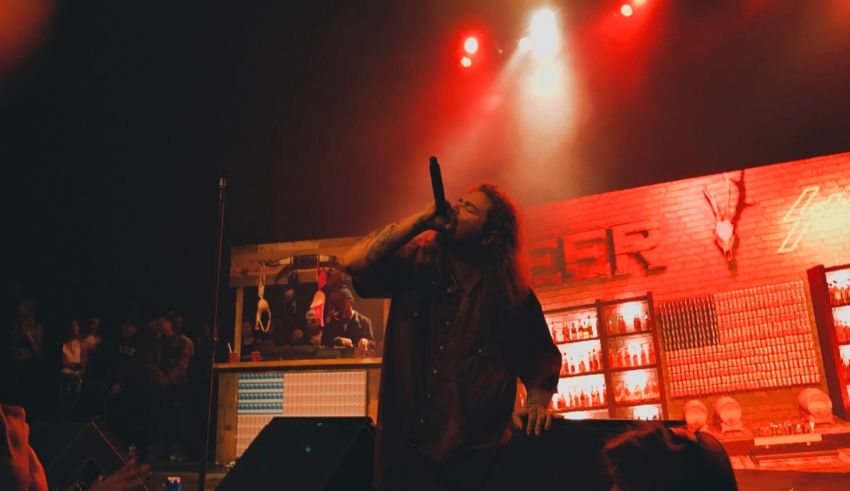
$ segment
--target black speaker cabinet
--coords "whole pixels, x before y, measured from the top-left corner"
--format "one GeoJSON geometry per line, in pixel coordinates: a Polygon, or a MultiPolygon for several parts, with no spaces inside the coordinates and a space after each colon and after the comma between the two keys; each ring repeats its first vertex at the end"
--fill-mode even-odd
{"type": "MultiPolygon", "coordinates": [[[[50,489],[64,489],[76,482],[86,484],[90,483],[100,475],[108,475],[121,468],[128,459],[128,452],[107,428],[101,419],[96,418],[87,422],[44,422],[30,424],[30,444],[44,467],[50,489]]],[[[151,488],[144,486],[147,491],[151,488]]]]}
{"type": "Polygon", "coordinates": [[[373,469],[374,436],[370,418],[275,418],[261,431],[217,488],[221,491],[264,490],[285,490],[289,491],[312,490],[332,491],[345,490],[370,490],[373,469]]]}

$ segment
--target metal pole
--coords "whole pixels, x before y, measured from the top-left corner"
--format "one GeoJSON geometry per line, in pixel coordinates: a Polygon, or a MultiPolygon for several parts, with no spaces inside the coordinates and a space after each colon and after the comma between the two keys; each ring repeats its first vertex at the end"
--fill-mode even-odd
{"type": "Polygon", "coordinates": [[[204,442],[200,462],[198,490],[205,491],[205,483],[207,462],[210,445],[210,427],[213,399],[213,390],[214,372],[213,368],[218,338],[218,323],[223,246],[225,199],[225,193],[227,185],[227,179],[222,175],[219,180],[219,194],[217,255],[213,319],[210,343],[210,350],[208,362],[209,374],[207,390],[207,409],[204,427],[204,442]]]}

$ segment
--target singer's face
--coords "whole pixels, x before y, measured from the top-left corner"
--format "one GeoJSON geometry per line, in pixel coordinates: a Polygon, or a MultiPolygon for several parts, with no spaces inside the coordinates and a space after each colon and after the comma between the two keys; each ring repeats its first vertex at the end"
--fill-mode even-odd
{"type": "Polygon", "coordinates": [[[472,240],[477,241],[481,239],[482,232],[487,221],[488,214],[491,204],[486,194],[480,191],[473,191],[458,199],[453,208],[457,214],[457,226],[453,238],[455,242],[464,242],[472,240]]]}

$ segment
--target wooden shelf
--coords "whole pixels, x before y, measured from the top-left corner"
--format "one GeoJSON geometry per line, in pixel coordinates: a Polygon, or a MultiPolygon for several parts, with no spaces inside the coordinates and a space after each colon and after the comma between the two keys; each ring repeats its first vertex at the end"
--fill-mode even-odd
{"type": "Polygon", "coordinates": [[[596,371],[579,373],[575,373],[564,375],[560,375],[559,378],[560,379],[574,378],[588,376],[604,374],[606,370],[598,370],[596,371]]]}
{"type": "Polygon", "coordinates": [[[573,344],[590,341],[600,341],[600,337],[596,337],[583,339],[575,340],[564,341],[557,343],[555,343],[557,346],[573,344]]]}
{"type": "Polygon", "coordinates": [[[635,336],[647,336],[647,335],[651,337],[653,334],[653,330],[646,330],[644,331],[627,333],[607,334],[607,338],[615,338],[635,336]]]}
{"type": "Polygon", "coordinates": [[[596,406],[592,406],[584,408],[577,408],[557,409],[553,409],[552,413],[565,413],[581,411],[590,411],[608,409],[608,405],[606,404],[604,405],[596,406]]]}
{"type": "Polygon", "coordinates": [[[337,359],[313,359],[264,361],[252,362],[218,363],[214,364],[214,369],[220,372],[257,371],[281,369],[337,368],[380,368],[382,363],[382,358],[341,358],[337,359]]]}
{"type": "Polygon", "coordinates": [[[659,398],[652,399],[643,401],[636,401],[621,403],[615,403],[615,408],[621,408],[638,406],[647,405],[657,405],[661,404],[661,399],[659,398]]]}
{"type": "Polygon", "coordinates": [[[624,372],[641,370],[648,369],[657,369],[657,362],[656,364],[652,364],[635,367],[617,368],[613,368],[608,370],[612,373],[619,373],[624,372]]]}

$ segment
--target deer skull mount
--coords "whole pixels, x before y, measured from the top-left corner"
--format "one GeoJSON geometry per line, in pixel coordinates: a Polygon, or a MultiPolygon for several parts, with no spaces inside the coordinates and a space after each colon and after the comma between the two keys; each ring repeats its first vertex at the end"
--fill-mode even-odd
{"type": "Polygon", "coordinates": [[[746,190],[744,180],[744,171],[742,170],[737,180],[730,179],[728,175],[724,175],[724,180],[726,184],[726,201],[725,206],[720,206],[713,193],[709,190],[708,185],[704,186],[704,194],[714,213],[716,222],[714,232],[715,243],[722,252],[728,263],[734,261],[734,252],[737,239],[736,235],[738,222],[744,209],[747,205],[746,200],[746,190]],[[734,207],[732,205],[733,184],[737,191],[737,195],[734,207]]]}

